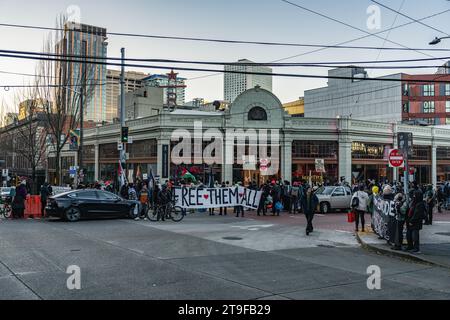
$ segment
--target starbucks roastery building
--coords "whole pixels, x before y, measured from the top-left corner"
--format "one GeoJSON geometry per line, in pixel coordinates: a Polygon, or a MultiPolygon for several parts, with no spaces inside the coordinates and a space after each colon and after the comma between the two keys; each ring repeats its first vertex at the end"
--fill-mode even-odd
{"type": "MultiPolygon", "coordinates": [[[[178,109],[172,112],[161,107],[158,114],[149,117],[126,121],[133,143],[127,146],[127,170],[130,178],[150,173],[164,180],[181,176],[182,168],[186,168],[199,179],[207,182],[211,171],[217,181],[243,182],[247,184],[253,181],[260,182],[275,178],[291,181],[298,180],[307,180],[312,177],[313,181],[334,183],[345,177],[346,181],[365,181],[369,179],[398,181],[403,174],[402,169],[390,168],[388,164],[389,150],[397,148],[397,136],[399,132],[413,133],[414,139],[413,155],[409,165],[415,169],[415,178],[419,183],[436,185],[438,181],[450,180],[450,130],[440,128],[411,126],[394,123],[380,123],[356,120],[349,118],[320,119],[291,117],[284,109],[279,99],[269,91],[256,87],[241,94],[226,111],[216,112],[178,109]],[[172,141],[173,132],[180,129],[189,132],[194,138],[194,127],[201,123],[203,134],[212,128],[223,133],[221,160],[208,165],[202,162],[178,164],[172,162],[171,152],[181,140],[172,141]],[[279,133],[278,143],[272,143],[264,155],[249,146],[249,142],[239,145],[236,140],[232,147],[225,138],[227,132],[240,129],[267,132],[270,140],[271,133],[279,133]],[[279,167],[272,176],[266,176],[260,160],[265,160],[279,154],[279,167]],[[316,173],[316,159],[323,159],[325,163],[325,173],[316,173]],[[238,147],[243,147],[246,152],[247,158],[237,157],[238,147]],[[226,158],[234,150],[234,161],[227,163],[226,158]]],[[[119,123],[84,130],[83,165],[86,171],[85,179],[89,182],[101,180],[117,180],[119,157],[118,144],[121,132],[119,123]]],[[[71,165],[77,165],[78,153],[66,150],[61,160],[66,182],[69,182],[68,170],[71,165]]],[[[210,145],[212,141],[202,141],[202,148],[210,145]]],[[[192,140],[192,153],[199,141],[192,140]]],[[[50,177],[53,169],[49,167],[48,170],[50,177]]]]}

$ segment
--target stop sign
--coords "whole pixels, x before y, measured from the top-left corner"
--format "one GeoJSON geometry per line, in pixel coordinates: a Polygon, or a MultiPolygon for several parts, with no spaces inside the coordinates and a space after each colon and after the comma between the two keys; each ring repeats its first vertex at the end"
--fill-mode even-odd
{"type": "Polygon", "coordinates": [[[393,150],[391,150],[389,154],[389,162],[390,166],[397,168],[399,167],[403,167],[404,163],[404,157],[397,148],[393,150]]]}

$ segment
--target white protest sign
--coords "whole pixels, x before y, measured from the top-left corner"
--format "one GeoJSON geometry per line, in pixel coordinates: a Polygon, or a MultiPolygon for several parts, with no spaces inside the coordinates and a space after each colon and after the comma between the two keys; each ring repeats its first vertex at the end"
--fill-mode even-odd
{"type": "Polygon", "coordinates": [[[261,200],[262,192],[241,187],[237,188],[191,188],[183,187],[181,188],[176,188],[174,192],[175,202],[176,206],[186,209],[202,209],[241,206],[248,208],[257,209],[261,200]]]}

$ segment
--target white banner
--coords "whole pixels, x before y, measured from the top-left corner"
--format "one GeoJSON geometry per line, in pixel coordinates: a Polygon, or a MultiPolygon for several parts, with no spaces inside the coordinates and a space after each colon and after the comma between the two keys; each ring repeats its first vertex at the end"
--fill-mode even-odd
{"type": "Polygon", "coordinates": [[[229,188],[206,188],[202,189],[198,188],[191,188],[184,187],[180,188],[176,188],[174,194],[176,206],[186,209],[202,209],[226,207],[242,206],[248,208],[257,209],[261,200],[262,192],[241,187],[229,188]]]}

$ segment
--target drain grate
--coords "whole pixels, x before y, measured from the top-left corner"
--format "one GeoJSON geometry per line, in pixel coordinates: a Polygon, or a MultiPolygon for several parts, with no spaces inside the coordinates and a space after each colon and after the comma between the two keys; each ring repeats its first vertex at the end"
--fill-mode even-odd
{"type": "Polygon", "coordinates": [[[243,240],[243,238],[235,237],[225,237],[222,239],[227,240],[234,241],[238,241],[243,240]]]}

